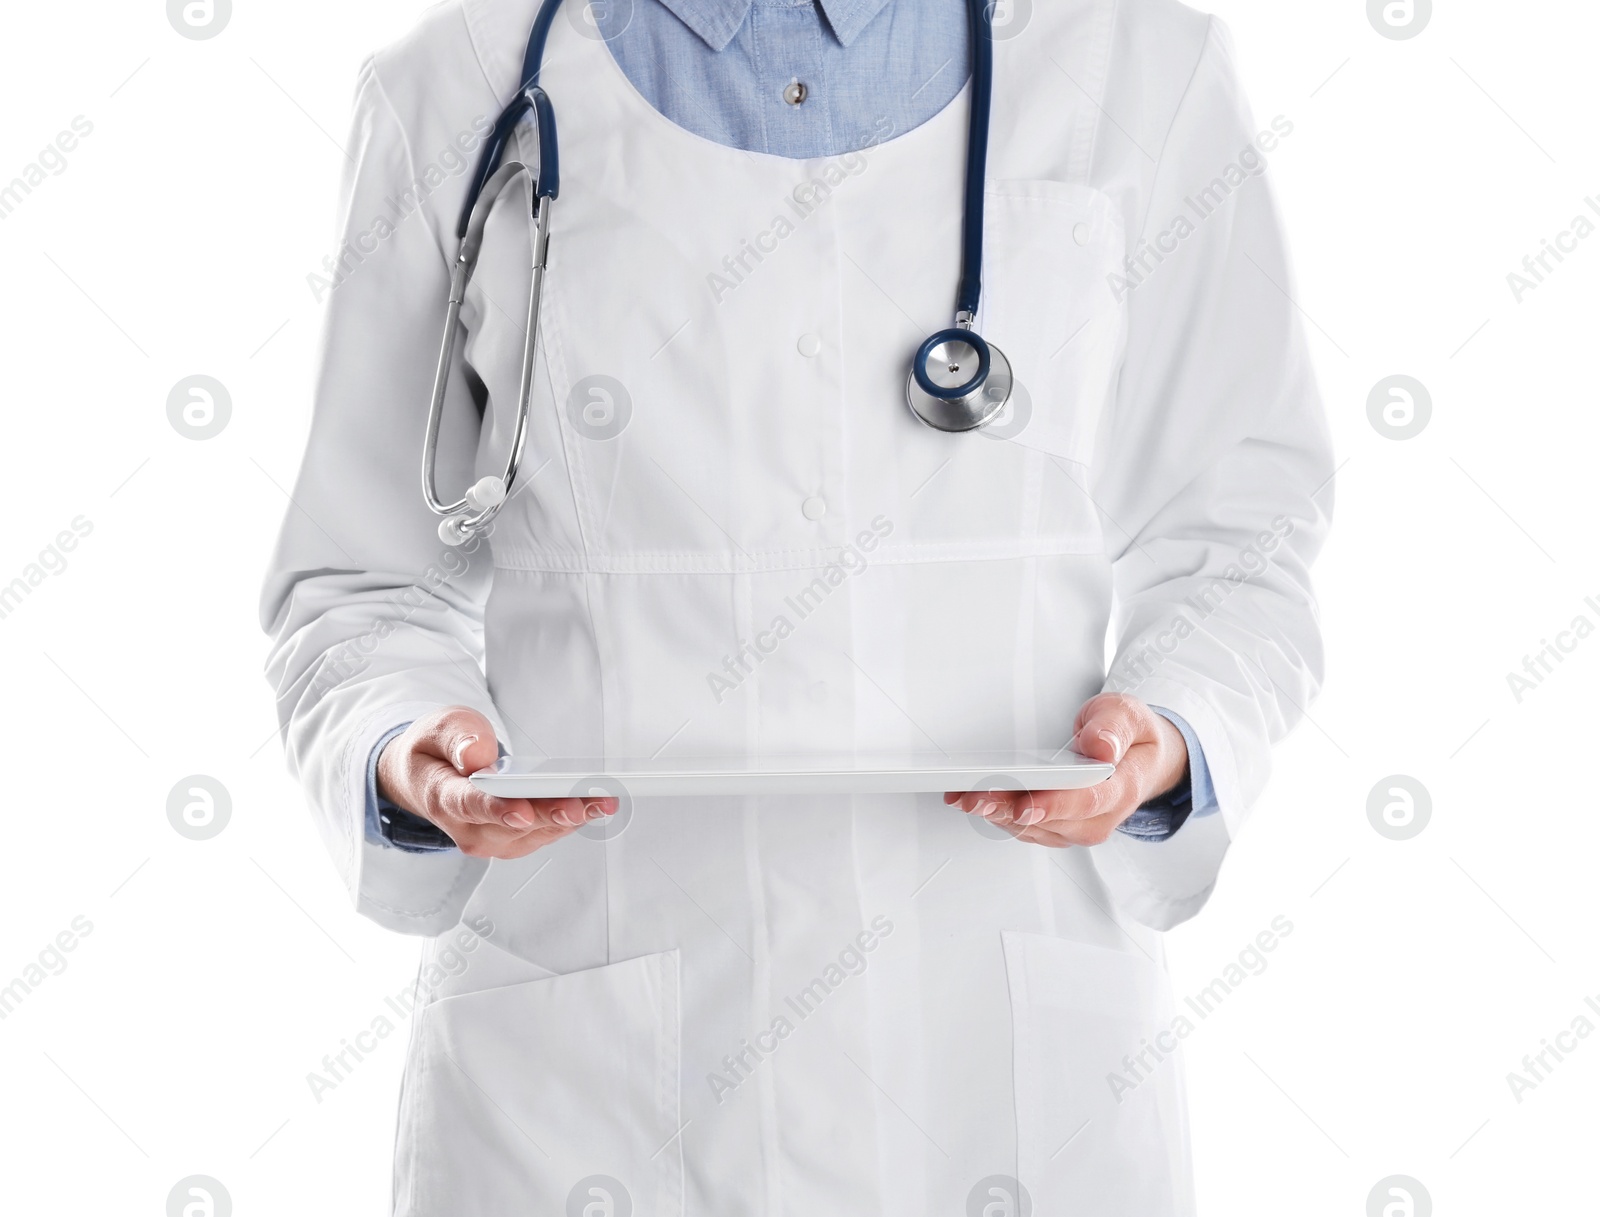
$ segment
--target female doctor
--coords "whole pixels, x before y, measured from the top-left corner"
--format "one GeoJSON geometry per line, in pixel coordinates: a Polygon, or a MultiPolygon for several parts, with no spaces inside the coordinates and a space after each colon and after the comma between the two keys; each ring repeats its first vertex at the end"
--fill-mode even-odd
{"type": "MultiPolygon", "coordinates": [[[[287,754],[357,909],[385,926],[429,939],[399,1118],[394,1212],[412,1217],[541,1214],[1058,1214],[1159,1217],[1193,1212],[1180,1062],[1159,932],[1197,913],[1268,774],[1270,749],[1317,690],[1321,654],[1308,572],[1330,518],[1331,454],[1262,168],[1292,124],[1251,120],[1222,27],[1171,0],[1057,0],[991,14],[962,0],[635,0],[556,13],[538,72],[559,125],[560,196],[552,204],[523,464],[488,533],[442,540],[416,477],[470,170],[503,107],[521,93],[539,0],[447,0],[361,72],[310,443],[262,600],[287,754]],[[500,754],[633,756],[1064,747],[1069,743],[1117,771],[1092,791],[934,797],[498,800],[465,780],[500,754]],[[993,56],[981,199],[982,295],[972,323],[1013,377],[1006,410],[978,431],[947,434],[908,410],[907,370],[926,334],[947,328],[973,254],[963,241],[980,50],[993,56]]],[[[436,480],[445,498],[502,469],[516,443],[530,268],[543,241],[519,186],[490,211],[443,381],[436,480]]],[[[509,129],[505,159],[538,163],[537,114],[509,129]]]]}

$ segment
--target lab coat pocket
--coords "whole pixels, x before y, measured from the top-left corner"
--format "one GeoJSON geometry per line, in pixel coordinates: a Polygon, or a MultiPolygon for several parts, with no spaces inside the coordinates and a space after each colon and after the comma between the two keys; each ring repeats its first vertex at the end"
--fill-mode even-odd
{"type": "Polygon", "coordinates": [[[1002,934],[1012,1006],[1018,1139],[1018,1177],[1031,1195],[1034,1212],[1089,1217],[1187,1217],[1193,1213],[1186,1117],[1177,1047],[1179,1036],[1163,971],[1138,954],[1032,934],[1009,932],[1002,934]]]}
{"type": "Polygon", "coordinates": [[[1108,283],[1123,253],[1123,223],[1109,197],[1082,185],[1046,180],[1009,180],[989,183],[985,201],[985,279],[977,329],[1008,357],[1016,384],[1010,405],[990,429],[994,435],[1081,465],[1089,462],[1103,405],[1113,389],[1125,339],[1125,309],[1108,283]]]}
{"type": "Polygon", "coordinates": [[[683,1211],[683,1166],[679,1140],[679,1040],[678,955],[674,950],[571,974],[442,998],[420,1014],[401,1109],[397,1217],[503,1217],[510,1213],[629,1212],[635,1217],[680,1217],[683,1211]]]}

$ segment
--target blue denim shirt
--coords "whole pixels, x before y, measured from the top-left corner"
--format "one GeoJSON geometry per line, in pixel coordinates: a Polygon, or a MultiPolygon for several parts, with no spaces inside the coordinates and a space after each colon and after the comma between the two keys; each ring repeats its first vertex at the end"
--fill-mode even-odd
{"type": "MultiPolygon", "coordinates": [[[[917,127],[948,105],[962,89],[969,71],[968,0],[610,0],[595,0],[587,9],[626,76],[652,106],[677,125],[730,147],[801,159],[840,155],[917,127]]],[[[1189,780],[1173,792],[1139,809],[1119,830],[1141,840],[1161,841],[1173,835],[1189,815],[1204,816],[1217,810],[1212,780],[1198,740],[1189,724],[1170,710],[1154,707],[1180,729],[1189,750],[1189,780]]],[[[450,847],[431,826],[377,798],[377,755],[403,724],[378,743],[369,760],[367,791],[368,838],[414,851],[450,847]]]]}

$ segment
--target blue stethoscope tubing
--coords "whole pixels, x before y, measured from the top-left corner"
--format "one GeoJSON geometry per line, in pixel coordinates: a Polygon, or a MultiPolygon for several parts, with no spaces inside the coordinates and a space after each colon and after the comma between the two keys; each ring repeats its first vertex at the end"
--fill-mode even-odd
{"type": "Polygon", "coordinates": [[[496,121],[472,177],[457,225],[458,255],[452,267],[446,319],[429,410],[422,465],[422,486],[426,503],[441,520],[437,534],[446,545],[461,546],[487,532],[513,487],[526,443],[538,339],[540,303],[547,260],[551,210],[559,191],[559,157],[555,113],[549,97],[538,83],[548,32],[562,0],[544,0],[535,20],[526,51],[519,90],[496,121]],[[438,440],[459,331],[460,312],[481,251],[484,229],[499,195],[514,181],[526,182],[534,237],[529,300],[515,429],[503,474],[484,476],[455,501],[445,503],[438,494],[436,476],[438,440]],[[536,137],[536,167],[503,158],[517,124],[531,113],[536,137]]]}
{"type": "MultiPolygon", "coordinates": [[[[498,117],[472,176],[457,226],[459,253],[452,269],[447,315],[425,436],[422,481],[427,506],[443,518],[438,533],[447,544],[460,545],[485,532],[505,501],[521,461],[529,419],[540,301],[547,257],[551,207],[559,192],[559,154],[554,107],[539,82],[548,35],[562,0],[542,0],[528,40],[518,92],[498,117]],[[480,479],[458,500],[444,503],[437,491],[435,471],[441,418],[458,337],[460,310],[477,262],[487,218],[502,191],[514,181],[526,181],[535,233],[529,307],[517,422],[504,474],[480,479]],[[531,114],[536,135],[537,167],[503,159],[517,125],[531,114]]],[[[968,0],[973,61],[964,196],[961,274],[954,325],[930,335],[916,351],[906,386],[907,405],[921,422],[941,432],[966,432],[984,427],[1000,414],[1010,397],[1013,373],[1004,355],[973,329],[982,292],[984,203],[993,78],[992,0],[968,0]]]]}
{"type": "Polygon", "coordinates": [[[956,433],[976,430],[997,419],[1010,399],[1013,381],[1010,363],[998,347],[987,342],[973,329],[982,292],[984,211],[993,78],[992,0],[968,0],[972,64],[962,237],[962,268],[954,326],[929,335],[914,355],[906,390],[908,406],[920,421],[937,430],[956,433]]]}

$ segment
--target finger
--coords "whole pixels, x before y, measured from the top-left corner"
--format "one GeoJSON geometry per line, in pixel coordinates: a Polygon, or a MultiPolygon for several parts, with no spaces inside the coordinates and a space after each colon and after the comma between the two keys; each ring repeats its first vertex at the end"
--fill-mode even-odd
{"type": "Polygon", "coordinates": [[[1142,768],[1136,748],[1109,778],[1091,787],[1038,793],[1025,800],[1017,809],[1016,822],[1023,827],[1092,821],[1108,814],[1131,814],[1141,802],[1142,768]]]}
{"type": "Polygon", "coordinates": [[[587,822],[615,813],[620,803],[614,798],[510,799],[495,796],[479,789],[450,764],[431,756],[418,756],[422,769],[419,780],[424,792],[423,814],[448,831],[455,826],[480,825],[498,825],[518,833],[539,830],[576,828],[587,822]]]}
{"type": "Polygon", "coordinates": [[[1079,790],[1040,792],[978,792],[960,797],[964,808],[970,802],[975,804],[974,812],[1019,840],[1056,848],[1103,843],[1135,807],[1135,785],[1130,776],[1116,776],[1096,787],[1079,790]]]}
{"type": "Polygon", "coordinates": [[[1080,754],[1094,760],[1119,764],[1136,743],[1143,742],[1149,734],[1148,711],[1137,700],[1122,694],[1101,694],[1089,700],[1080,710],[1072,747],[1080,754]]]}
{"type": "Polygon", "coordinates": [[[446,761],[458,774],[467,775],[493,765],[499,754],[496,734],[492,725],[484,715],[469,707],[452,707],[435,715],[423,723],[416,744],[417,752],[446,761]]]}
{"type": "Polygon", "coordinates": [[[504,824],[514,828],[523,827],[507,819],[513,816],[526,816],[529,809],[527,800],[502,799],[478,789],[449,763],[435,757],[419,754],[415,759],[415,783],[422,793],[423,805],[419,812],[438,823],[443,819],[458,824],[504,824]]]}
{"type": "Polygon", "coordinates": [[[615,806],[617,800],[584,799],[573,797],[560,799],[543,799],[529,800],[531,807],[529,814],[536,827],[577,828],[588,822],[602,818],[607,813],[600,804],[608,802],[615,806]]]}
{"type": "Polygon", "coordinates": [[[559,799],[491,799],[492,810],[498,813],[498,823],[516,831],[525,832],[576,828],[615,814],[620,804],[616,798],[589,798],[572,797],[559,799]]]}
{"type": "Polygon", "coordinates": [[[1018,792],[975,792],[961,796],[961,809],[997,823],[1035,824],[1058,816],[1082,817],[1100,813],[1094,809],[1093,796],[1089,791],[1068,790],[1064,791],[1018,792]]]}
{"type": "Polygon", "coordinates": [[[505,799],[480,790],[450,764],[431,756],[419,755],[417,761],[421,770],[417,778],[423,791],[423,814],[446,829],[453,825],[500,825],[515,831],[554,827],[576,827],[585,822],[583,802],[576,798],[553,800],[505,799]]]}
{"type": "Polygon", "coordinates": [[[1014,813],[1016,797],[1023,792],[1003,791],[973,791],[958,796],[959,806],[965,812],[998,822],[1010,820],[1014,813]]]}
{"type": "Polygon", "coordinates": [[[1027,827],[1040,826],[1062,830],[1064,825],[1090,823],[1106,816],[1116,817],[1118,822],[1130,815],[1145,801],[1151,749],[1146,743],[1134,747],[1110,777],[1094,786],[1070,791],[1055,792],[1056,798],[1046,805],[1046,815],[1018,820],[1027,827]]]}
{"type": "Polygon", "coordinates": [[[1028,827],[1065,821],[1086,821],[1124,810],[1130,814],[1138,805],[1142,764],[1137,756],[1130,755],[1109,779],[1092,787],[1067,790],[1028,792],[973,792],[959,796],[961,809],[996,823],[1028,827]]]}
{"type": "Polygon", "coordinates": [[[1013,820],[1018,826],[1024,828],[1065,819],[1079,819],[1101,814],[1096,788],[1031,792],[1017,799],[1013,820]]]}
{"type": "Polygon", "coordinates": [[[514,830],[498,825],[462,825],[452,827],[450,834],[458,847],[464,854],[473,857],[509,860],[524,857],[575,832],[575,826],[549,826],[527,831],[514,830]]]}
{"type": "Polygon", "coordinates": [[[1119,811],[1088,819],[1055,821],[1027,827],[1017,827],[1013,834],[1021,841],[1053,848],[1065,848],[1073,846],[1088,847],[1099,845],[1110,839],[1120,824],[1127,818],[1119,811]]]}

